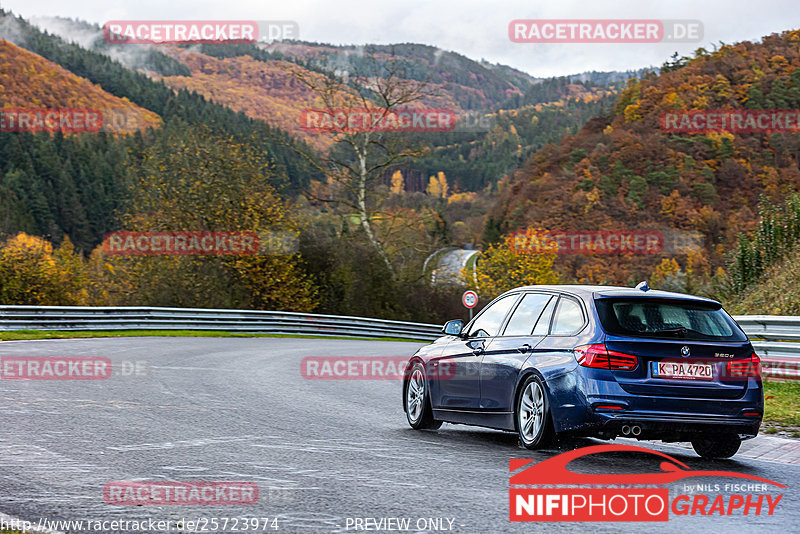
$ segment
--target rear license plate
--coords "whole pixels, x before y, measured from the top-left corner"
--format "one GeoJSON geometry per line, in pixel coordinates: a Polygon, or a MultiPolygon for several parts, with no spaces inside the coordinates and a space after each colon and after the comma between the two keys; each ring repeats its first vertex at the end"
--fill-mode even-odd
{"type": "Polygon", "coordinates": [[[661,362],[651,362],[651,371],[653,377],[674,379],[697,380],[713,380],[713,368],[711,363],[696,363],[665,361],[661,362]]]}

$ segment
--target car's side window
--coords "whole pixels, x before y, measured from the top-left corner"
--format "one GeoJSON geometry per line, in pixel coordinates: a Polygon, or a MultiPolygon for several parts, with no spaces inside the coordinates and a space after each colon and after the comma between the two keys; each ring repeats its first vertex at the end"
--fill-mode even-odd
{"type": "Polygon", "coordinates": [[[469,337],[492,337],[497,336],[507,314],[518,298],[519,294],[513,294],[502,298],[492,304],[479,315],[470,327],[469,333],[469,337]]]}
{"type": "Polygon", "coordinates": [[[546,307],[540,316],[533,330],[532,335],[536,336],[541,335],[548,335],[551,320],[558,298],[554,296],[551,298],[546,307]]]}
{"type": "Polygon", "coordinates": [[[583,312],[579,303],[575,300],[571,298],[561,297],[555,316],[551,333],[553,335],[569,335],[577,333],[583,326],[585,322],[583,312]]]}
{"type": "Polygon", "coordinates": [[[550,299],[551,295],[539,293],[529,293],[524,296],[519,304],[512,314],[503,333],[504,336],[529,336],[550,299]]]}

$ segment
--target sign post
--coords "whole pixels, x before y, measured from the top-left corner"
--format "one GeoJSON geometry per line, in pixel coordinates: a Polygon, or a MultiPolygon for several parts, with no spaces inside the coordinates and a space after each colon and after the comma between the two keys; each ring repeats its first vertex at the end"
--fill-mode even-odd
{"type": "Polygon", "coordinates": [[[463,293],[462,298],[462,303],[465,307],[469,309],[470,317],[471,321],[473,317],[473,309],[477,304],[478,300],[478,296],[476,292],[471,290],[468,290],[463,293]]]}

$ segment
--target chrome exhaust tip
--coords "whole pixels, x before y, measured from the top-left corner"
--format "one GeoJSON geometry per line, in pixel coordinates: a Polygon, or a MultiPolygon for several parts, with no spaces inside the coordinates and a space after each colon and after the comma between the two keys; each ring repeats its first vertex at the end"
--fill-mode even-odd
{"type": "Polygon", "coordinates": [[[638,425],[633,425],[630,430],[631,434],[638,437],[641,434],[642,430],[640,426],[638,425]]]}
{"type": "Polygon", "coordinates": [[[622,434],[626,436],[630,434],[631,433],[631,429],[630,426],[626,425],[623,425],[621,429],[622,434]]]}

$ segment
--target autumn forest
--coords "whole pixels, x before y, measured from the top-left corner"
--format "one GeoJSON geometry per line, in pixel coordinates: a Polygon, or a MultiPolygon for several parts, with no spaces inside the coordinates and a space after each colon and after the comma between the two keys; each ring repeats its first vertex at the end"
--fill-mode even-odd
{"type": "Polygon", "coordinates": [[[669,132],[661,127],[660,118],[666,111],[800,109],[800,30],[665,59],[660,68],[538,79],[512,68],[471,59],[426,45],[336,46],[305,42],[193,46],[159,45],[133,49],[104,43],[100,27],[64,18],[59,27],[99,35],[95,41],[79,45],[0,10],[0,100],[3,108],[88,108],[101,110],[106,118],[101,132],[0,132],[0,302],[5,304],[178,306],[306,311],[430,322],[465,316],[458,297],[467,286],[478,291],[483,302],[516,285],[541,283],[634,284],[646,278],[653,287],[714,297],[737,313],[800,314],[797,261],[800,244],[800,138],[797,133],[669,132]],[[296,251],[252,256],[110,256],[101,247],[105,234],[116,230],[285,232],[297,237],[296,251]],[[385,112],[391,107],[446,109],[459,118],[455,129],[441,132],[307,131],[299,120],[307,108],[370,108],[385,112]],[[519,233],[654,231],[666,236],[692,236],[692,245],[643,254],[517,253],[512,235],[519,233]],[[448,279],[437,274],[437,263],[448,250],[480,250],[448,279]]]}

